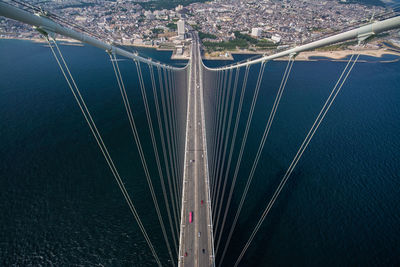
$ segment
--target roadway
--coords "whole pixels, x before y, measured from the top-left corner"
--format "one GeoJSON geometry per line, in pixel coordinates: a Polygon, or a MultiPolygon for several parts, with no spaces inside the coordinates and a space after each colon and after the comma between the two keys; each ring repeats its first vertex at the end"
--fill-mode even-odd
{"type": "Polygon", "coordinates": [[[179,254],[179,266],[214,266],[214,259],[211,215],[208,176],[207,156],[205,140],[204,113],[204,107],[202,101],[201,63],[199,45],[198,33],[190,32],[192,36],[192,43],[190,63],[187,124],[186,135],[184,181],[182,200],[180,245],[179,254]],[[192,222],[189,221],[190,212],[192,212],[192,222]]]}

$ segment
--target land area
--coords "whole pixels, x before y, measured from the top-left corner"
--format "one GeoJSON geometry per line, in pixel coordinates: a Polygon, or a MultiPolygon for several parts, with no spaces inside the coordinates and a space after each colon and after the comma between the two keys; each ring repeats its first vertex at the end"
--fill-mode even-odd
{"type": "MultiPolygon", "coordinates": [[[[153,1],[141,0],[126,1],[118,0],[69,0],[45,1],[33,0],[28,2],[49,12],[51,18],[62,18],[59,23],[84,31],[107,42],[130,46],[154,47],[163,50],[173,50],[175,55],[181,46],[183,51],[175,58],[184,58],[190,41],[190,36],[178,36],[177,31],[177,22],[182,19],[187,26],[198,32],[205,59],[232,59],[232,53],[248,53],[269,54],[319,39],[374,20],[385,18],[380,14],[393,14],[391,7],[386,7],[378,0],[304,0],[300,1],[256,0],[223,1],[167,0],[157,0],[153,1]]],[[[40,34],[27,25],[0,17],[0,38],[40,39],[40,34]]],[[[400,36],[398,31],[392,31],[369,43],[367,49],[391,53],[382,43],[389,43],[396,47],[400,46],[400,36]]],[[[351,50],[353,44],[345,43],[327,48],[331,51],[351,50]]],[[[30,6],[19,6],[28,10],[30,6]]],[[[337,54],[327,53],[332,57],[337,54]]],[[[315,51],[318,55],[323,52],[315,51]]]]}
{"type": "MultiPolygon", "coordinates": [[[[329,51],[311,51],[299,53],[296,57],[296,61],[315,61],[324,58],[336,60],[342,60],[351,55],[355,53],[359,53],[360,55],[373,57],[377,58],[381,58],[385,55],[394,55],[399,57],[396,61],[400,59],[400,50],[397,52],[393,50],[383,49],[365,49],[360,51],[352,50],[329,51]]],[[[288,60],[284,57],[278,60],[288,60]]]]}

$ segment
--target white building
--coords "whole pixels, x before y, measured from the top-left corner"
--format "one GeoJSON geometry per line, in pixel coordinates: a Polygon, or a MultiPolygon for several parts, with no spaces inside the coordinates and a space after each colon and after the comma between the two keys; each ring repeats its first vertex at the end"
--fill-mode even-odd
{"type": "Polygon", "coordinates": [[[260,37],[262,33],[262,29],[260,28],[252,28],[252,33],[250,34],[254,37],[260,37]]]}
{"type": "Polygon", "coordinates": [[[271,39],[274,43],[279,43],[281,41],[281,37],[278,35],[276,34],[272,36],[271,39]]]}
{"type": "Polygon", "coordinates": [[[183,53],[183,45],[177,45],[176,48],[176,55],[182,55],[183,53]]]}
{"type": "Polygon", "coordinates": [[[185,25],[184,20],[180,19],[177,23],[177,25],[178,35],[180,39],[184,39],[185,29],[185,25]]]}
{"type": "Polygon", "coordinates": [[[175,9],[175,11],[179,12],[180,11],[183,9],[183,5],[178,5],[175,9]]]}

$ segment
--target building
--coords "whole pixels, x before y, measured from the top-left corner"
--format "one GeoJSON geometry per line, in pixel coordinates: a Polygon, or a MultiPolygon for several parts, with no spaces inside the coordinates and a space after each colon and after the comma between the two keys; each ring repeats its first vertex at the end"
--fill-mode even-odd
{"type": "Polygon", "coordinates": [[[280,36],[276,34],[272,36],[271,39],[274,43],[279,43],[281,40],[281,36],[280,36]]]}
{"type": "Polygon", "coordinates": [[[176,48],[176,55],[182,55],[183,53],[183,45],[177,45],[176,48]]]}
{"type": "Polygon", "coordinates": [[[178,5],[175,9],[175,11],[179,12],[180,11],[183,9],[183,5],[178,5]]]}
{"type": "Polygon", "coordinates": [[[146,19],[150,20],[154,20],[155,18],[155,17],[151,11],[146,11],[145,10],[144,15],[146,18],[146,19]]]}
{"type": "Polygon", "coordinates": [[[250,34],[254,37],[258,37],[257,38],[261,36],[262,32],[262,29],[260,28],[252,28],[252,33],[250,34]]]}
{"type": "Polygon", "coordinates": [[[185,29],[185,25],[184,20],[180,19],[177,23],[178,35],[180,39],[184,39],[185,29]]]}

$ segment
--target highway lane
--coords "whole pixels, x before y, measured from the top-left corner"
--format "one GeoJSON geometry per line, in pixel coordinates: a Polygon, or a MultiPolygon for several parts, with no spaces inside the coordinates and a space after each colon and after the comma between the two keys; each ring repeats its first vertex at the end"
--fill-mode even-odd
{"type": "Polygon", "coordinates": [[[191,33],[193,41],[192,45],[190,78],[189,85],[187,125],[185,159],[184,181],[181,226],[179,266],[214,266],[211,214],[208,183],[207,156],[205,144],[205,136],[204,119],[202,97],[201,67],[198,37],[196,33],[191,33]],[[193,221],[189,222],[190,211],[193,215],[193,221]]]}

